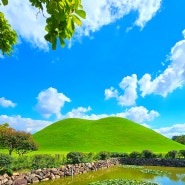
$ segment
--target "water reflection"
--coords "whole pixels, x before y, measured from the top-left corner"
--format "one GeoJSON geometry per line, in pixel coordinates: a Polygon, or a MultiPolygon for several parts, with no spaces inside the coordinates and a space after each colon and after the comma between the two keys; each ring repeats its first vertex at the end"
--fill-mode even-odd
{"type": "Polygon", "coordinates": [[[143,169],[161,170],[169,173],[161,175],[159,175],[142,173],[140,169],[129,168],[125,168],[117,166],[106,169],[94,172],[90,172],[82,175],[77,175],[72,178],[73,177],[67,177],[59,179],[54,181],[50,181],[39,183],[39,185],[69,185],[87,185],[91,182],[99,181],[109,179],[118,179],[120,178],[125,179],[129,179],[142,180],[147,181],[156,182],[163,185],[184,185],[185,183],[185,168],[179,168],[159,167],[144,167],[143,169]]]}

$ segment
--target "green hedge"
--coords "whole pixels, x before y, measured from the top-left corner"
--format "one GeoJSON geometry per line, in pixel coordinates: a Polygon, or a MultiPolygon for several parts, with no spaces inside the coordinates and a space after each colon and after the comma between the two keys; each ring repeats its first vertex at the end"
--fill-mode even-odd
{"type": "Polygon", "coordinates": [[[75,152],[69,152],[66,157],[67,159],[67,163],[74,164],[82,163],[91,162],[93,161],[93,155],[94,157],[93,153],[89,153],[75,152]]]}
{"type": "Polygon", "coordinates": [[[53,156],[46,154],[37,154],[39,155],[34,155],[31,159],[31,163],[32,163],[31,167],[34,169],[45,168],[57,167],[61,165],[61,163],[59,159],[53,156]]]}

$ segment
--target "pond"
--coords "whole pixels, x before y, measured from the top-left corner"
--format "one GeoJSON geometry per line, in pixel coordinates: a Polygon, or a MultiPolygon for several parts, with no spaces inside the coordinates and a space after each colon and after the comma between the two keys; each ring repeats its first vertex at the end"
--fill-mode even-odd
{"type": "Polygon", "coordinates": [[[145,181],[156,182],[162,185],[184,185],[185,183],[185,168],[162,167],[147,167],[129,166],[125,165],[127,166],[115,166],[97,171],[93,172],[89,172],[85,174],[79,175],[77,175],[73,177],[67,177],[52,181],[42,182],[38,184],[40,185],[88,185],[89,183],[108,179],[124,179],[141,180],[145,181]]]}

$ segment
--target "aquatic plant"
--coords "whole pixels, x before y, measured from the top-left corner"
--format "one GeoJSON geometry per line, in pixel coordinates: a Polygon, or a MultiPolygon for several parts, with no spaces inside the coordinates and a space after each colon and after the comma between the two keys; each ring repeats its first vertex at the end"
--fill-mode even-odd
{"type": "Polygon", "coordinates": [[[113,179],[111,180],[106,180],[94,182],[89,184],[90,185],[160,185],[157,183],[150,182],[144,181],[134,180],[118,179],[113,179]]]}
{"type": "Polygon", "coordinates": [[[139,169],[143,168],[143,166],[131,165],[120,165],[120,167],[127,168],[135,169],[139,169]]]}
{"type": "Polygon", "coordinates": [[[140,170],[142,173],[148,174],[161,175],[159,176],[164,175],[168,175],[171,173],[164,171],[160,170],[148,169],[144,169],[140,170]]]}

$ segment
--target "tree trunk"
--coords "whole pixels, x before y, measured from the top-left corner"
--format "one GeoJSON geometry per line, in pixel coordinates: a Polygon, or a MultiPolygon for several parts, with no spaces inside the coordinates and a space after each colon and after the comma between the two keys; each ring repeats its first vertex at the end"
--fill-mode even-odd
{"type": "Polygon", "coordinates": [[[9,154],[11,157],[13,150],[12,148],[9,148],[9,154]]]}

